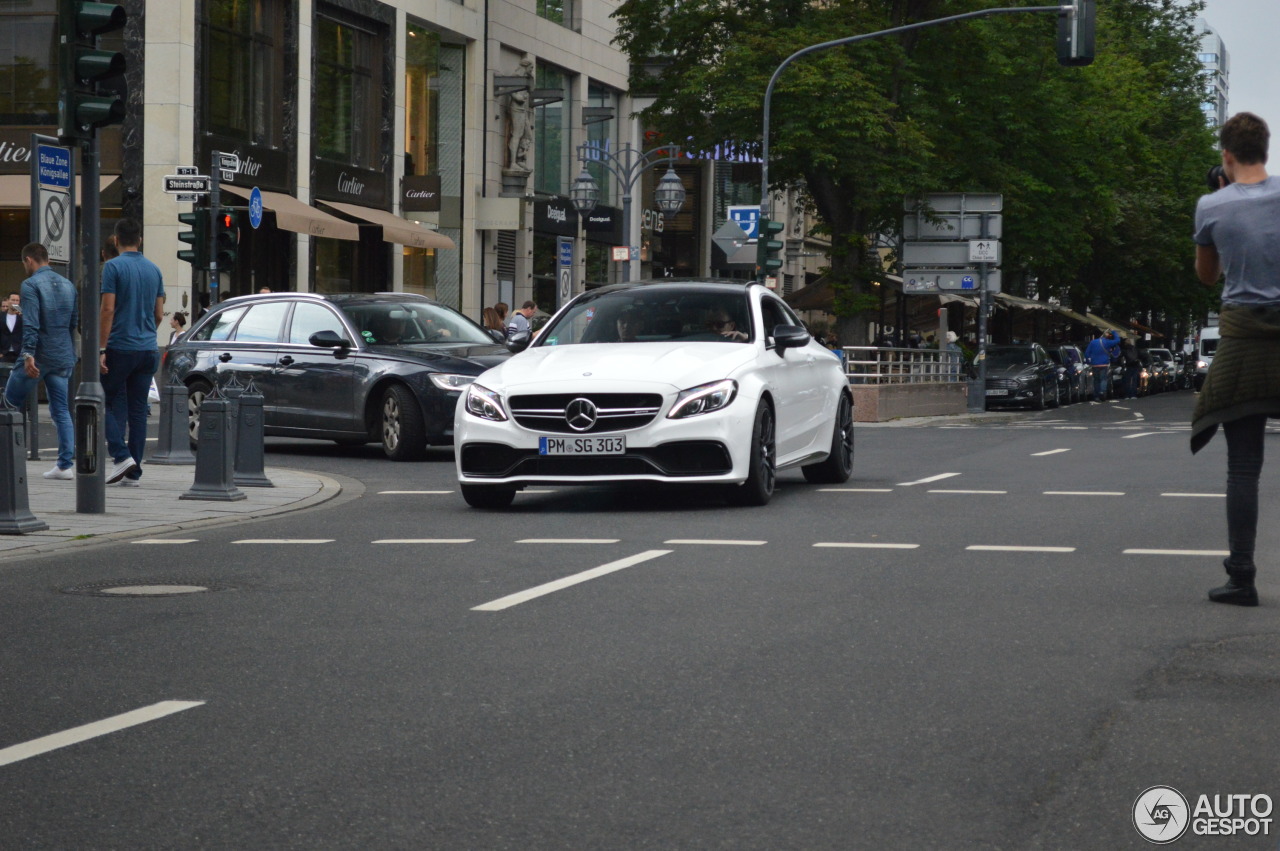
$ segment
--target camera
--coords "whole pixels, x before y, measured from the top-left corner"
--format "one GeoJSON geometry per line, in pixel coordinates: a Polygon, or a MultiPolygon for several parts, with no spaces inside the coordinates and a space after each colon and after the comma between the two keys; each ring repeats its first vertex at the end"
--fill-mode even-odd
{"type": "Polygon", "coordinates": [[[1210,191],[1213,192],[1233,182],[1226,175],[1222,165],[1218,164],[1211,168],[1206,176],[1206,184],[1210,191]]]}

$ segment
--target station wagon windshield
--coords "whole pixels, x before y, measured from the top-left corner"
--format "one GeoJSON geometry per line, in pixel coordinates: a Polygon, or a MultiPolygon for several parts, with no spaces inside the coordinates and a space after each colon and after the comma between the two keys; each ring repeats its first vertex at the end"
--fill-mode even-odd
{"type": "Polygon", "coordinates": [[[540,333],[536,345],[551,346],[604,343],[701,342],[741,343],[750,341],[752,333],[749,305],[745,293],[682,286],[678,291],[668,287],[660,290],[639,288],[610,293],[582,300],[540,333]]]}
{"type": "Polygon", "coordinates": [[[376,303],[342,305],[342,310],[363,340],[369,345],[407,345],[429,343],[493,344],[494,340],[482,329],[459,314],[438,305],[412,302],[376,303]]]}

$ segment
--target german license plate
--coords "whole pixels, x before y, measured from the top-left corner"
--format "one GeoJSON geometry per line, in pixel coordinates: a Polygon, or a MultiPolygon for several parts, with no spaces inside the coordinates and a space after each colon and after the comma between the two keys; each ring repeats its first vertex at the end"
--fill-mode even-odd
{"type": "Polygon", "coordinates": [[[541,436],[539,440],[539,455],[619,455],[626,453],[625,436],[602,437],[553,437],[541,436]]]}
{"type": "Polygon", "coordinates": [[[1006,389],[986,389],[986,396],[1007,396],[1010,392],[1006,389]]]}

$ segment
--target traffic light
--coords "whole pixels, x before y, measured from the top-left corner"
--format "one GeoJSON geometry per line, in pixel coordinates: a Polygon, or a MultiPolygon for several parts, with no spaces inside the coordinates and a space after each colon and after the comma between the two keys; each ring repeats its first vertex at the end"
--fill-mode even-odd
{"type": "Polygon", "coordinates": [[[115,51],[97,49],[100,35],[123,29],[128,18],[124,7],[114,3],[82,2],[78,0],[59,0],[61,96],[59,102],[59,138],[66,144],[90,140],[97,128],[122,122],[125,114],[125,102],[114,84],[124,76],[126,60],[123,54],[115,51]]]}
{"type": "Polygon", "coordinates": [[[210,210],[206,208],[196,208],[190,212],[178,214],[179,221],[192,229],[178,233],[178,240],[191,246],[191,248],[178,251],[176,255],[179,259],[192,264],[194,269],[202,270],[208,267],[209,226],[210,210]]]}
{"type": "Polygon", "coordinates": [[[219,211],[215,218],[215,245],[217,268],[219,272],[229,272],[234,269],[237,259],[239,239],[239,220],[240,212],[234,209],[224,208],[219,211]]]}
{"type": "Polygon", "coordinates": [[[761,217],[758,224],[757,253],[756,265],[758,275],[767,276],[776,272],[784,263],[779,253],[785,248],[784,240],[773,238],[784,229],[784,223],[761,217]]]}
{"type": "Polygon", "coordinates": [[[1090,64],[1094,60],[1095,44],[1095,32],[1096,0],[1070,0],[1070,8],[1059,12],[1057,38],[1058,63],[1069,66],[1081,66],[1090,64]]]}

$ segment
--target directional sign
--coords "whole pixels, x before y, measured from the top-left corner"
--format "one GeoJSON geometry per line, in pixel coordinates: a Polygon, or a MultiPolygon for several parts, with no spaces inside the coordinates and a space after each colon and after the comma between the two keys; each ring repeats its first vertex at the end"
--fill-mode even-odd
{"type": "Polygon", "coordinates": [[[47,145],[37,145],[37,155],[38,185],[43,188],[65,191],[69,190],[71,182],[72,166],[71,152],[69,148],[47,145]]]}
{"type": "Polygon", "coordinates": [[[999,263],[1000,241],[992,239],[981,239],[968,241],[968,260],[972,263],[999,263]]]}
{"type": "MultiPolygon", "coordinates": [[[[980,290],[980,273],[977,269],[967,270],[956,270],[917,268],[916,269],[906,268],[903,272],[903,293],[908,294],[936,294],[940,292],[966,292],[977,294],[980,290]]],[[[992,270],[987,273],[987,290],[992,293],[1001,292],[1001,274],[999,270],[992,270]]]]}
{"type": "MultiPolygon", "coordinates": [[[[995,193],[930,193],[923,196],[924,205],[938,213],[992,213],[1001,211],[1003,198],[1001,194],[995,193]]],[[[916,198],[908,197],[904,201],[904,210],[913,211],[919,206],[916,198]]]]}
{"type": "Polygon", "coordinates": [[[1002,214],[987,214],[986,219],[986,234],[982,230],[982,216],[978,214],[941,214],[931,221],[923,215],[908,214],[904,219],[903,237],[907,240],[968,240],[986,236],[998,239],[1002,236],[1002,214]]]}
{"type": "Polygon", "coordinates": [[[738,223],[731,219],[725,222],[712,236],[713,243],[723,251],[727,256],[731,256],[738,249],[747,243],[749,239],[748,235],[738,223]]]}
{"type": "Polygon", "coordinates": [[[175,201],[179,203],[196,203],[200,201],[203,196],[199,194],[176,194],[174,197],[175,201]]]}
{"type": "Polygon", "coordinates": [[[178,175],[198,175],[199,171],[198,167],[192,166],[177,166],[175,170],[178,175]]]}
{"type": "Polygon", "coordinates": [[[166,175],[163,179],[164,192],[172,194],[206,194],[210,192],[211,182],[209,176],[203,175],[166,175]]]}
{"type": "Polygon", "coordinates": [[[903,247],[903,265],[909,266],[945,267],[949,266],[966,267],[970,265],[968,244],[961,242],[904,242],[903,247]]]}
{"type": "Polygon", "coordinates": [[[227,153],[219,152],[219,168],[224,171],[239,172],[241,165],[239,157],[236,153],[227,153]]]}

